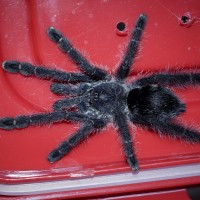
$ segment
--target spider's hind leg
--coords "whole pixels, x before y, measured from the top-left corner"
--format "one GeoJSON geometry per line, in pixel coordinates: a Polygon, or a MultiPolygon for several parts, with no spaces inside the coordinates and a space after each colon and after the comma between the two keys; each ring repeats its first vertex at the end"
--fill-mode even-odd
{"type": "Polygon", "coordinates": [[[149,129],[156,132],[161,136],[167,136],[171,137],[175,139],[179,139],[187,142],[194,143],[200,143],[200,132],[194,129],[186,127],[182,125],[177,123],[170,120],[158,120],[160,119],[153,117],[155,118],[143,117],[145,116],[142,117],[138,115],[130,115],[130,120],[135,124],[141,125],[148,128],[149,129]]]}
{"type": "Polygon", "coordinates": [[[196,130],[182,126],[182,125],[172,122],[166,122],[155,120],[154,123],[151,124],[151,128],[156,131],[161,135],[166,135],[173,138],[178,139],[180,139],[187,142],[194,143],[200,143],[200,132],[199,132],[196,130]]]}
{"type": "Polygon", "coordinates": [[[188,73],[184,72],[170,73],[166,73],[162,72],[164,73],[155,74],[145,77],[139,79],[135,82],[133,82],[133,85],[139,86],[143,86],[152,84],[156,84],[166,86],[183,87],[193,85],[200,85],[200,74],[198,71],[197,73],[193,72],[188,73]]]}

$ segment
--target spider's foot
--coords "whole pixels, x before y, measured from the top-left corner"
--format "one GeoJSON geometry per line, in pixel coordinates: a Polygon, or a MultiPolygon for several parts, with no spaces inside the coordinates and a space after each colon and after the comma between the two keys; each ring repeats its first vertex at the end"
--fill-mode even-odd
{"type": "Polygon", "coordinates": [[[64,86],[61,84],[57,83],[53,83],[51,86],[50,90],[54,93],[60,95],[65,94],[69,94],[70,92],[69,93],[70,89],[70,86],[68,86],[64,85],[64,86]]]}
{"type": "Polygon", "coordinates": [[[16,128],[15,127],[14,123],[13,122],[13,118],[6,117],[8,118],[4,118],[0,119],[0,129],[9,130],[16,128]]]}
{"type": "Polygon", "coordinates": [[[55,83],[53,83],[50,88],[51,91],[56,94],[60,94],[61,91],[62,93],[61,87],[60,89],[59,84],[55,83]]]}
{"type": "Polygon", "coordinates": [[[51,151],[48,156],[48,161],[51,163],[53,163],[61,159],[63,156],[61,152],[59,150],[55,149],[56,150],[51,151]]]}
{"type": "Polygon", "coordinates": [[[59,160],[63,157],[71,150],[71,146],[69,146],[67,142],[64,142],[60,144],[57,149],[52,150],[49,154],[48,157],[48,161],[51,163],[53,163],[59,160]]]}
{"type": "Polygon", "coordinates": [[[27,128],[25,127],[29,126],[29,118],[28,118],[25,116],[19,116],[15,118],[12,118],[8,117],[0,119],[0,129],[10,130],[15,128],[20,129],[27,128]]]}
{"type": "Polygon", "coordinates": [[[65,107],[65,103],[61,100],[56,101],[53,105],[54,106],[52,106],[54,111],[60,110],[65,107]]]}
{"type": "Polygon", "coordinates": [[[142,14],[139,15],[139,19],[144,20],[146,20],[147,16],[146,15],[142,13],[142,14]]]}
{"type": "Polygon", "coordinates": [[[2,64],[3,69],[8,72],[13,73],[18,73],[19,71],[19,67],[20,63],[17,61],[10,60],[8,61],[4,61],[2,64]]]}
{"type": "Polygon", "coordinates": [[[138,159],[136,159],[133,157],[129,157],[127,160],[129,165],[134,173],[138,173],[139,169],[139,164],[137,160],[138,159]]]}
{"type": "Polygon", "coordinates": [[[147,19],[146,15],[142,14],[141,14],[138,19],[138,21],[136,27],[136,28],[139,27],[140,29],[144,29],[144,27],[146,23],[146,17],[147,19]]]}
{"type": "Polygon", "coordinates": [[[47,31],[47,33],[51,40],[55,42],[56,43],[58,43],[63,37],[63,35],[53,27],[49,27],[47,31]]]}

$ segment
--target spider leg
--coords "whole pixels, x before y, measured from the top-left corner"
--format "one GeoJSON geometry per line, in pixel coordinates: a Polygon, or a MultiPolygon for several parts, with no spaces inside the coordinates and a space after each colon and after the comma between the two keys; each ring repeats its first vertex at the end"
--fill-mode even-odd
{"type": "Polygon", "coordinates": [[[117,70],[115,75],[118,80],[123,80],[129,75],[130,69],[136,56],[136,54],[138,50],[139,43],[141,39],[142,33],[144,29],[146,22],[146,16],[143,14],[141,14],[138,19],[135,26],[134,30],[132,33],[131,38],[126,51],[124,57],[117,70]]]}
{"type": "Polygon", "coordinates": [[[176,139],[180,139],[185,141],[187,142],[196,143],[200,143],[200,133],[196,130],[194,130],[190,128],[185,127],[179,124],[172,122],[155,121],[155,122],[151,124],[152,129],[156,131],[161,135],[165,135],[170,136],[176,139]]]}
{"type": "Polygon", "coordinates": [[[60,111],[53,111],[55,112],[48,113],[38,114],[27,116],[18,116],[15,118],[8,118],[8,117],[0,119],[0,129],[10,130],[13,129],[22,129],[31,126],[44,125],[53,123],[57,122],[66,121],[80,122],[84,123],[84,125],[78,132],[73,135],[68,139],[62,143],[54,150],[49,154],[48,158],[49,162],[54,162],[60,159],[82,141],[85,139],[95,130],[103,128],[107,124],[106,120],[96,119],[92,119],[83,114],[78,113],[74,112],[60,111]]]}
{"type": "Polygon", "coordinates": [[[102,128],[106,125],[105,121],[96,119],[92,119],[94,120],[87,120],[85,121],[83,126],[75,133],[66,140],[63,142],[55,149],[49,153],[48,158],[49,162],[53,163],[54,162],[61,159],[64,156],[68,153],[76,146],[84,140],[96,129],[102,128]]]}
{"type": "Polygon", "coordinates": [[[81,96],[79,97],[68,98],[56,101],[53,105],[53,109],[56,110],[60,110],[66,108],[71,108],[75,106],[77,107],[77,106],[83,102],[85,98],[81,96]]]}
{"type": "Polygon", "coordinates": [[[85,119],[86,118],[85,115],[78,113],[74,112],[70,112],[62,110],[58,110],[60,111],[56,111],[48,113],[43,113],[35,114],[27,116],[24,115],[18,116],[15,118],[8,117],[2,118],[0,120],[0,129],[8,130],[15,129],[21,129],[26,128],[30,126],[38,126],[50,124],[58,122],[67,121],[79,122],[83,122],[85,119]]]}
{"type": "Polygon", "coordinates": [[[132,115],[131,121],[135,124],[139,124],[144,126],[152,130],[157,132],[161,135],[169,136],[174,138],[176,139],[180,139],[187,142],[196,143],[200,143],[200,133],[196,130],[186,127],[177,123],[166,120],[165,121],[159,120],[155,118],[150,120],[144,117],[135,116],[133,117],[132,115]]]}
{"type": "Polygon", "coordinates": [[[53,83],[51,86],[51,88],[50,88],[53,93],[60,95],[78,95],[78,93],[79,91],[77,86],[71,85],[61,84],[57,83],[53,83]]]}
{"type": "Polygon", "coordinates": [[[35,66],[29,63],[20,62],[12,60],[8,60],[8,61],[3,62],[2,66],[5,71],[12,73],[18,73],[24,76],[32,76],[41,79],[46,79],[61,82],[72,82],[70,83],[79,82],[86,82],[90,81],[89,77],[83,74],[79,73],[69,73],[62,71],[54,69],[50,69],[48,68],[35,66]]]}
{"type": "Polygon", "coordinates": [[[87,83],[80,84],[76,86],[74,85],[69,85],[58,83],[53,83],[51,86],[51,91],[56,94],[61,95],[82,95],[87,92],[89,91],[90,87],[91,86],[87,83]]]}
{"type": "Polygon", "coordinates": [[[133,85],[138,85],[143,86],[151,84],[157,84],[167,86],[171,86],[182,87],[192,85],[200,85],[200,73],[159,73],[161,74],[152,75],[142,78],[133,83],[133,85]]]}
{"type": "Polygon", "coordinates": [[[118,128],[118,130],[122,139],[123,143],[123,146],[127,161],[129,165],[133,171],[137,171],[139,170],[139,166],[138,161],[136,157],[135,153],[133,149],[133,144],[130,132],[129,131],[126,117],[122,114],[118,115],[115,116],[115,122],[118,128]]]}
{"type": "Polygon", "coordinates": [[[98,68],[89,63],[85,57],[77,50],[73,47],[69,40],[61,33],[59,31],[52,27],[50,27],[47,31],[49,38],[58,45],[58,46],[62,51],[63,52],[69,56],[71,60],[79,66],[83,71],[85,73],[89,76],[91,77],[95,80],[110,79],[110,77],[105,70],[98,68]]]}

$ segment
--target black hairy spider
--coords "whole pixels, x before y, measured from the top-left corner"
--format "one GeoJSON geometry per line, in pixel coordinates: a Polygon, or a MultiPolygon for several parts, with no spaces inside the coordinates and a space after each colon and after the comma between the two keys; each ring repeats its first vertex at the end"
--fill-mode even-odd
{"type": "Polygon", "coordinates": [[[137,125],[141,125],[162,135],[167,135],[190,142],[200,142],[200,134],[195,130],[185,127],[174,121],[176,117],[185,111],[185,104],[169,89],[164,86],[174,86],[179,87],[197,84],[200,84],[200,73],[161,73],[141,78],[130,84],[126,84],[125,80],[128,76],[138,49],[139,44],[146,22],[146,16],[141,13],[137,21],[124,56],[114,76],[109,75],[106,71],[91,64],[72,45],[61,33],[52,27],[48,28],[48,35],[52,41],[56,43],[61,50],[70,57],[71,60],[79,66],[83,73],[69,73],[43,67],[34,66],[28,63],[23,63],[16,61],[5,61],[3,64],[3,69],[11,73],[19,73],[25,76],[33,76],[38,78],[51,80],[58,82],[51,85],[51,91],[56,94],[65,96],[62,100],[56,101],[53,105],[53,111],[49,113],[43,113],[26,116],[22,115],[15,118],[6,117],[0,119],[0,128],[8,130],[17,128],[20,129],[30,126],[34,126],[66,121],[79,122],[83,124],[79,130],[62,143],[48,155],[48,160],[52,163],[60,159],[86,138],[94,131],[104,128],[109,122],[113,122],[117,128],[121,137],[126,158],[133,171],[137,171],[139,168],[138,162],[133,147],[133,143],[128,126],[129,121],[137,125]],[[65,83],[74,83],[69,85],[65,83]]]}

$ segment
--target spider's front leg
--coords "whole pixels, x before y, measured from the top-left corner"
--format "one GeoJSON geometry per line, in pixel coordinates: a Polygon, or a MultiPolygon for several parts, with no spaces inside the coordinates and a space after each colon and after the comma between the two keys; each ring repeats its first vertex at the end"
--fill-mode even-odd
{"type": "Polygon", "coordinates": [[[38,114],[27,116],[19,116],[15,118],[4,118],[0,119],[0,129],[8,130],[15,129],[21,129],[25,128],[29,126],[45,125],[57,122],[68,121],[76,122],[80,122],[84,124],[81,129],[74,134],[61,144],[48,155],[48,158],[49,162],[54,162],[60,159],[82,141],[88,137],[94,130],[100,129],[106,126],[107,122],[106,120],[96,119],[92,119],[88,117],[83,114],[72,112],[63,111],[59,110],[61,111],[55,111],[51,113],[38,114]]]}
{"type": "Polygon", "coordinates": [[[135,28],[132,33],[128,46],[123,59],[118,68],[116,72],[116,78],[123,81],[129,75],[130,69],[136,56],[141,38],[146,22],[147,17],[143,14],[141,14],[138,19],[136,23],[135,28]]]}
{"type": "Polygon", "coordinates": [[[5,71],[12,73],[18,73],[24,76],[32,76],[41,79],[54,80],[52,81],[65,82],[75,83],[78,82],[88,82],[90,81],[89,77],[83,74],[79,73],[69,73],[62,71],[54,69],[52,69],[40,66],[35,66],[29,63],[15,61],[13,60],[10,60],[3,62],[2,66],[5,71]]]}
{"type": "Polygon", "coordinates": [[[75,49],[67,38],[61,33],[53,27],[50,27],[47,31],[49,37],[52,41],[56,43],[61,50],[63,52],[69,56],[72,61],[80,67],[83,71],[85,73],[93,79],[96,80],[102,80],[109,79],[111,78],[106,71],[97,67],[96,67],[89,63],[89,62],[79,51],[75,49]]]}
{"type": "Polygon", "coordinates": [[[78,108],[79,111],[86,111],[88,106],[89,106],[89,100],[88,100],[90,95],[89,93],[92,88],[90,83],[82,83],[75,86],[74,85],[70,85],[55,83],[51,85],[51,91],[56,94],[63,95],[70,95],[70,97],[62,99],[57,101],[53,104],[53,108],[54,110],[58,110],[75,107],[78,108]]]}
{"type": "Polygon", "coordinates": [[[63,111],[59,111],[57,112],[45,113],[39,114],[35,114],[27,116],[24,115],[18,116],[15,118],[8,117],[2,118],[0,120],[0,129],[10,130],[13,129],[22,129],[27,127],[30,126],[44,125],[53,123],[57,122],[62,121],[66,118],[66,113],[63,111]]]}
{"type": "Polygon", "coordinates": [[[71,95],[73,96],[82,95],[86,93],[91,89],[91,85],[88,83],[83,83],[76,85],[70,85],[58,83],[53,83],[51,86],[51,91],[56,94],[61,95],[71,95]]]}
{"type": "Polygon", "coordinates": [[[15,118],[8,117],[2,118],[0,120],[0,129],[8,130],[17,129],[21,129],[26,128],[30,126],[41,126],[54,123],[65,121],[82,122],[85,120],[85,116],[82,114],[75,112],[70,112],[62,110],[57,110],[59,111],[56,111],[48,113],[42,113],[30,115],[25,116],[25,115],[18,116],[15,118]]]}
{"type": "Polygon", "coordinates": [[[82,102],[86,101],[86,97],[85,96],[81,96],[79,97],[67,98],[56,101],[53,105],[53,109],[56,110],[60,110],[68,108],[77,107],[79,107],[80,104],[82,104],[82,102]]]}
{"type": "Polygon", "coordinates": [[[139,166],[138,161],[136,157],[135,153],[133,149],[133,144],[130,132],[129,131],[129,130],[126,117],[121,113],[117,114],[116,114],[115,118],[115,122],[118,128],[118,130],[122,139],[124,151],[126,156],[127,161],[132,170],[136,172],[137,171],[139,170],[139,166]]]}
{"type": "Polygon", "coordinates": [[[99,119],[89,119],[86,117],[84,118],[86,118],[83,123],[85,124],[75,133],[71,136],[65,141],[61,143],[58,147],[49,153],[48,158],[49,162],[53,163],[54,162],[61,159],[63,157],[68,153],[75,147],[89,136],[94,130],[103,128],[106,124],[106,121],[99,119]]]}

